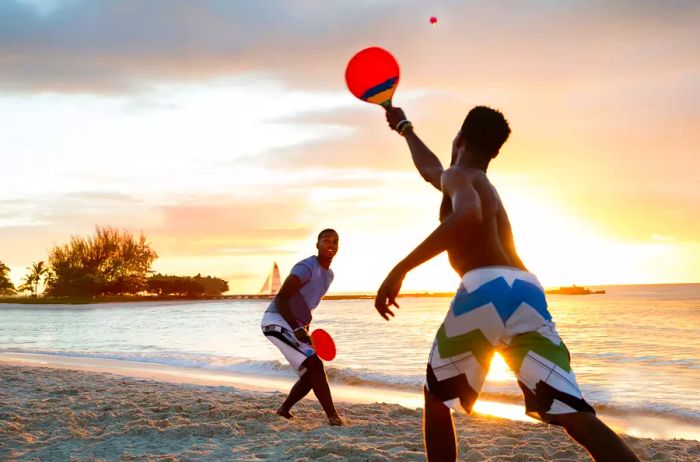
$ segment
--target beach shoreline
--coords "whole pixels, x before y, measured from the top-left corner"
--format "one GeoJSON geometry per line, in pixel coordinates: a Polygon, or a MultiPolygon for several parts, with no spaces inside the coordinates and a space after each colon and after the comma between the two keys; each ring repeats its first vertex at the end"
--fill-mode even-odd
{"type": "MultiPolygon", "coordinates": [[[[14,305],[47,307],[45,305],[84,305],[118,303],[166,302],[210,301],[231,300],[272,300],[275,295],[245,294],[236,294],[232,295],[217,295],[192,297],[182,296],[111,296],[90,298],[82,297],[40,297],[36,298],[30,297],[0,297],[0,309],[5,305],[14,305]]],[[[373,300],[375,296],[371,294],[332,294],[324,296],[322,300],[373,300]]],[[[455,293],[437,292],[427,292],[423,293],[414,293],[400,294],[398,298],[440,298],[453,297],[455,293]]]]}
{"type": "MultiPolygon", "coordinates": [[[[356,393],[354,396],[340,386],[332,386],[340,410],[350,422],[350,426],[337,430],[328,426],[316,400],[305,399],[296,410],[297,417],[293,423],[280,418],[272,412],[285,396],[280,390],[292,382],[287,379],[237,375],[224,378],[209,371],[188,374],[185,369],[159,365],[123,364],[118,366],[111,360],[85,360],[84,358],[47,358],[37,354],[33,361],[26,358],[31,355],[0,355],[2,418],[0,427],[0,460],[29,460],[37,457],[50,460],[116,458],[117,455],[128,460],[168,460],[168,458],[218,460],[424,460],[421,435],[421,409],[411,406],[411,394],[405,395],[405,405],[381,402],[383,395],[356,393]],[[172,369],[183,369],[178,376],[172,369]]],[[[460,438],[460,460],[501,460],[527,453],[527,460],[590,460],[584,451],[568,439],[559,427],[479,415],[456,418],[460,438]]],[[[623,437],[644,460],[697,460],[700,457],[700,441],[623,437]]]]}
{"type": "MultiPolygon", "coordinates": [[[[185,296],[169,296],[147,295],[85,297],[58,297],[4,296],[0,297],[0,308],[7,304],[26,305],[72,305],[142,302],[214,301],[219,300],[271,300],[275,296],[270,294],[223,294],[219,295],[185,296]]],[[[588,288],[597,290],[604,289],[610,289],[617,290],[627,288],[652,287],[671,287],[694,286],[700,284],[696,282],[681,282],[677,283],[641,284],[587,284],[588,288]]],[[[376,294],[371,292],[332,292],[324,296],[322,300],[373,300],[376,294]]],[[[442,292],[424,291],[415,291],[397,294],[399,298],[450,298],[455,296],[453,291],[442,292]]],[[[561,286],[548,286],[544,289],[553,296],[552,290],[561,289],[561,286]]]]}

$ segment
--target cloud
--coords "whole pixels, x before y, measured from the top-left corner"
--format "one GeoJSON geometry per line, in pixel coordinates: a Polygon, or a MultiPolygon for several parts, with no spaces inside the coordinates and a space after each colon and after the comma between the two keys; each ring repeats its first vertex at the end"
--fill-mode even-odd
{"type": "Polygon", "coordinates": [[[24,255],[32,252],[45,255],[51,245],[65,243],[72,235],[89,235],[97,225],[127,229],[135,233],[143,231],[160,256],[179,256],[226,255],[233,256],[287,254],[296,243],[311,236],[324,227],[330,213],[352,213],[370,205],[375,190],[385,183],[383,176],[369,171],[338,170],[323,168],[277,178],[275,183],[266,184],[262,182],[255,188],[239,190],[233,183],[228,194],[174,193],[161,197],[142,198],[134,195],[96,191],[78,191],[69,193],[0,200],[0,243],[13,242],[13,246],[0,246],[0,256],[14,265],[24,255]],[[362,180],[364,188],[355,187],[362,180]]]}
{"type": "Polygon", "coordinates": [[[207,80],[244,74],[275,76],[298,87],[341,88],[343,67],[352,54],[363,47],[375,44],[387,47],[397,54],[407,80],[416,85],[465,85],[465,79],[476,83],[522,81],[562,84],[562,80],[575,82],[643,71],[651,73],[672,65],[682,68],[694,67],[698,39],[697,23],[700,7],[693,1],[658,4],[654,2],[599,2],[589,3],[453,2],[436,5],[421,1],[400,2],[380,1],[337,2],[285,1],[247,2],[160,0],[141,2],[120,0],[67,2],[48,13],[38,11],[33,6],[12,0],[0,3],[0,83],[7,91],[112,92],[145,91],[162,82],[207,80]],[[426,19],[434,13],[440,17],[439,27],[430,27],[426,19]]]}
{"type": "MultiPolygon", "coordinates": [[[[327,48],[342,44],[345,36],[372,18],[375,7],[360,9],[350,5],[331,7],[312,2],[271,1],[264,4],[243,1],[231,2],[206,1],[194,3],[180,0],[142,2],[120,1],[75,1],[46,15],[38,12],[30,6],[12,1],[0,4],[0,64],[5,85],[13,89],[91,92],[131,91],[146,88],[155,82],[179,80],[198,80],[242,73],[273,72],[286,65],[293,68],[304,62],[318,64],[313,57],[308,58],[310,48],[327,48]]],[[[370,22],[379,23],[381,15],[370,22]]]]}
{"type": "Polygon", "coordinates": [[[253,248],[248,247],[244,248],[228,248],[218,249],[223,254],[235,256],[251,256],[262,257],[269,256],[290,255],[295,253],[295,250],[282,249],[274,248],[276,249],[264,248],[253,248]]]}
{"type": "Polygon", "coordinates": [[[288,243],[302,239],[312,232],[302,218],[303,208],[290,202],[263,200],[249,203],[229,199],[222,203],[220,198],[210,205],[202,204],[183,204],[155,207],[152,212],[161,216],[161,223],[146,230],[148,234],[164,254],[175,255],[240,254],[240,249],[247,249],[248,255],[256,253],[265,253],[272,249],[283,249],[288,243]]]}
{"type": "Polygon", "coordinates": [[[381,109],[355,100],[345,89],[343,73],[348,57],[365,46],[380,45],[394,52],[403,74],[394,102],[404,108],[428,146],[446,163],[449,159],[451,141],[467,110],[478,103],[498,107],[507,115],[514,132],[490,171],[508,180],[496,183],[502,193],[524,196],[539,190],[595,223],[609,224],[611,234],[635,241],[671,236],[679,243],[696,241],[698,196],[696,183],[699,110],[700,5],[695,2],[443,2],[370,0],[353,2],[126,0],[52,2],[46,9],[40,1],[0,1],[0,87],[3,125],[9,127],[0,147],[6,169],[0,174],[6,187],[0,203],[0,256],[20,266],[41,258],[52,242],[63,243],[73,234],[90,234],[96,223],[145,232],[164,262],[190,272],[209,264],[218,271],[255,266],[256,256],[292,258],[294,250],[330,222],[351,239],[366,230],[369,242],[396,229],[410,242],[417,227],[434,225],[432,191],[416,177],[404,140],[387,129],[381,109]],[[439,17],[438,27],[427,25],[431,14],[439,17]],[[527,178],[513,185],[514,174],[527,178]]]}

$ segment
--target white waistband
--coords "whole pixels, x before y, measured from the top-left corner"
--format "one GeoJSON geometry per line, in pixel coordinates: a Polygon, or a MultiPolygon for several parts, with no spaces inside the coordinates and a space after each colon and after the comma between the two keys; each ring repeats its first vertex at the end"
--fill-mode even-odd
{"type": "Polygon", "coordinates": [[[518,268],[502,266],[490,266],[477,268],[464,274],[462,278],[462,285],[470,292],[474,291],[486,283],[490,282],[500,277],[504,278],[511,287],[515,279],[517,279],[529,282],[542,288],[541,284],[535,275],[527,271],[518,268]]]}

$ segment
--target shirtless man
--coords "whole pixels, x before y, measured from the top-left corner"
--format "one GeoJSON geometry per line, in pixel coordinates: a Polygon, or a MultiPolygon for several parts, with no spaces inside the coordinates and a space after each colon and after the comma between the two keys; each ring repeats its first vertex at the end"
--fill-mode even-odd
{"type": "Polygon", "coordinates": [[[543,288],[535,276],[528,271],[516,252],[511,227],[505,210],[496,190],[487,178],[486,170],[510,134],[508,123],[500,112],[486,107],[476,107],[469,112],[453,143],[451,166],[445,171],[438,159],[417,136],[401,108],[390,109],[387,113],[388,125],[405,137],[415,165],[423,178],[443,193],[440,215],[441,224],[419,245],[390,271],[377,293],[375,307],[384,319],[389,320],[404,278],[409,271],[446,250],[453,268],[461,278],[461,284],[437,333],[430,355],[425,386],[424,433],[427,456],[429,461],[453,461],[457,459],[457,445],[451,409],[469,415],[483,385],[493,353],[499,351],[516,375],[524,395],[527,414],[548,423],[562,426],[572,438],[586,448],[596,461],[637,461],[636,456],[617,435],[596,417],[594,410],[583,398],[570,365],[569,352],[556,331],[548,310],[543,288]]]}
{"type": "Polygon", "coordinates": [[[311,343],[308,330],[312,317],[311,312],[316,308],[327,291],[335,275],[329,266],[338,250],[339,236],[334,229],[325,229],[318,234],[316,246],[318,253],[298,262],[292,269],[273,301],[269,305],[262,319],[261,326],[263,333],[283,354],[300,378],[293,386],[287,398],[275,413],[285,418],[292,419],[291,408],[312,390],[318,399],[332,426],[340,426],[346,423],[338,414],[333,402],[324,366],[311,343]]]}

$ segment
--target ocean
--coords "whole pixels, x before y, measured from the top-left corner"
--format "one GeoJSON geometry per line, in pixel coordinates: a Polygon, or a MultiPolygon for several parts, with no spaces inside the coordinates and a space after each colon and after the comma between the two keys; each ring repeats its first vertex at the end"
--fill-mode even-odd
{"type": "MultiPolygon", "coordinates": [[[[572,354],[572,364],[585,398],[600,411],[620,415],[643,415],[672,418],[700,426],[700,284],[616,286],[602,287],[608,294],[579,296],[548,295],[549,308],[559,332],[572,354]]],[[[0,305],[0,353],[35,353],[77,357],[125,360],[267,376],[293,377],[293,373],[278,350],[265,339],[258,325],[268,302],[264,300],[216,300],[207,301],[118,303],[73,306],[59,305],[0,305]]],[[[330,381],[353,385],[368,385],[393,390],[420,390],[432,340],[449,306],[450,298],[405,297],[398,300],[401,306],[395,318],[387,323],[375,312],[372,300],[324,300],[314,314],[312,326],[325,329],[335,338],[338,352],[336,359],[327,365],[330,381]]],[[[521,403],[521,392],[501,358],[495,357],[482,397],[494,401],[521,403]]]]}

